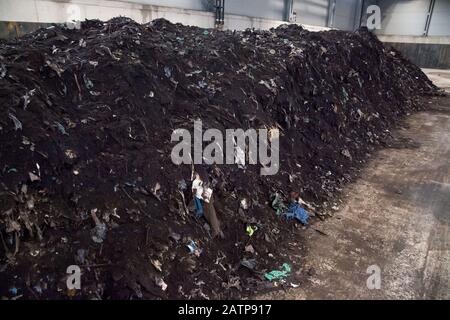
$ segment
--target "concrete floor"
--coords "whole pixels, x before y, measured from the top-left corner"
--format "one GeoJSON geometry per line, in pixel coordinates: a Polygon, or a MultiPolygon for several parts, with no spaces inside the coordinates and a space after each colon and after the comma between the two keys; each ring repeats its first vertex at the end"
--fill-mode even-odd
{"type": "MultiPolygon", "coordinates": [[[[345,190],[343,204],[333,217],[318,225],[329,236],[324,236],[310,229],[306,230],[306,246],[310,249],[304,260],[305,269],[313,268],[315,272],[301,287],[259,296],[258,299],[450,299],[450,97],[430,99],[430,110],[411,115],[395,135],[410,138],[419,144],[419,148],[385,149],[377,152],[362,173],[360,179],[345,190]],[[369,289],[367,285],[368,268],[375,265],[380,268],[380,289],[369,289]]],[[[436,82],[444,83],[450,79],[450,71],[445,76],[436,82]]]]}
{"type": "Polygon", "coordinates": [[[435,83],[434,84],[441,88],[450,93],[450,70],[430,69],[424,69],[422,70],[426,73],[430,80],[431,80],[435,83]]]}

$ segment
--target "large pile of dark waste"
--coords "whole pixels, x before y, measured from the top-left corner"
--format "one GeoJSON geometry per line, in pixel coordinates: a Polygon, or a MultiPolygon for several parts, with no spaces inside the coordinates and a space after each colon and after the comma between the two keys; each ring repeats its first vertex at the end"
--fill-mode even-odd
{"type": "Polygon", "coordinates": [[[56,25],[13,40],[0,43],[0,251],[0,296],[13,299],[76,298],[110,299],[205,298],[235,298],[268,288],[298,282],[306,272],[290,250],[294,244],[301,245],[302,226],[294,221],[286,221],[273,209],[287,204],[289,192],[294,191],[307,203],[312,225],[339,203],[339,192],[355,175],[370,153],[385,142],[390,130],[405,115],[421,108],[420,97],[435,93],[437,89],[418,68],[406,60],[396,51],[384,47],[373,34],[363,29],[353,33],[338,31],[310,32],[296,25],[284,25],[269,31],[246,30],[242,32],[207,30],[158,20],[142,25],[125,18],[116,18],[107,22],[85,21],[79,30],[56,25]],[[194,119],[202,119],[203,129],[276,128],[280,130],[280,169],[276,175],[260,176],[260,165],[174,165],[171,160],[171,133],[178,128],[192,129],[194,119]],[[191,184],[193,169],[209,181],[214,191],[215,205],[224,238],[213,237],[211,227],[204,218],[197,218],[193,211],[191,184]],[[77,264],[82,270],[81,290],[66,288],[67,268],[77,264]],[[263,274],[281,267],[290,266],[289,279],[270,282],[263,274]],[[190,253],[193,243],[200,249],[190,253]]]}

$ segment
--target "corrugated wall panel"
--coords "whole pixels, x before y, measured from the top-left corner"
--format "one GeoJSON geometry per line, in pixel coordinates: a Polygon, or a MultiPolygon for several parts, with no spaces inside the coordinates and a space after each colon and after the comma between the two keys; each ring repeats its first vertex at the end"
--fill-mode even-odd
{"type": "Polygon", "coordinates": [[[396,1],[388,0],[379,1],[382,19],[381,22],[382,28],[377,32],[382,34],[405,35],[415,35],[419,36],[423,34],[425,27],[427,14],[430,2],[427,0],[398,0],[396,1]]]}
{"type": "Polygon", "coordinates": [[[297,15],[297,22],[305,24],[323,26],[327,26],[329,5],[329,0],[294,0],[294,10],[297,15]]]}
{"type": "MultiPolygon", "coordinates": [[[[225,0],[225,14],[232,14],[245,16],[278,20],[284,20],[285,16],[285,0],[225,0]]],[[[205,10],[205,4],[209,0],[122,0],[120,1],[132,2],[142,4],[156,5],[196,10],[205,10]]]]}
{"type": "Polygon", "coordinates": [[[142,4],[155,5],[179,8],[197,10],[203,10],[203,0],[122,0],[120,1],[142,4]]]}
{"type": "MultiPolygon", "coordinates": [[[[225,13],[270,19],[279,20],[284,20],[285,12],[285,0],[225,0],[225,13]]],[[[120,0],[123,1],[134,2],[136,3],[157,5],[197,10],[202,10],[206,7],[203,5],[209,1],[206,0],[120,0]]]]}
{"type": "Polygon", "coordinates": [[[429,29],[429,36],[450,36],[450,0],[436,0],[436,1],[429,29]]]}
{"type": "Polygon", "coordinates": [[[285,0],[225,0],[225,14],[234,14],[247,16],[264,18],[278,20],[284,20],[285,12],[285,0]]]}
{"type": "Polygon", "coordinates": [[[354,29],[356,16],[359,16],[358,10],[359,6],[358,7],[359,0],[337,0],[336,2],[335,13],[332,27],[344,30],[352,31],[354,29]]]}
{"type": "MultiPolygon", "coordinates": [[[[225,0],[225,13],[254,17],[278,20],[284,20],[285,14],[285,0],[225,0]]],[[[204,10],[207,0],[120,0],[123,1],[132,2],[136,3],[156,5],[196,10],[204,10]]]]}

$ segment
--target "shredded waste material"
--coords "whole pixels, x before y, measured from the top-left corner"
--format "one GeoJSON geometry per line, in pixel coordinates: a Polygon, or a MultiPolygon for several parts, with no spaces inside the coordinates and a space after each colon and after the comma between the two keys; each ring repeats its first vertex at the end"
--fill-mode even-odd
{"type": "Polygon", "coordinates": [[[376,148],[384,145],[391,129],[407,114],[421,108],[421,97],[439,91],[423,73],[394,50],[385,48],[366,28],[353,33],[338,31],[310,32],[297,25],[284,25],[268,31],[247,30],[242,32],[208,30],[171,23],[162,19],[141,25],[127,18],[115,18],[106,22],[86,20],[79,30],[55,25],[14,40],[0,42],[0,193],[0,298],[129,299],[220,299],[237,298],[275,287],[271,281],[277,274],[267,272],[289,261],[281,272],[292,277],[306,275],[290,251],[295,243],[298,256],[304,229],[294,220],[281,219],[289,204],[288,193],[295,190],[308,205],[309,223],[326,216],[332,208],[339,205],[339,193],[376,148]],[[280,130],[280,169],[276,175],[260,176],[260,165],[177,165],[171,162],[171,133],[179,127],[192,131],[194,119],[202,119],[203,129],[276,128],[280,130]],[[214,208],[195,206],[191,187],[195,172],[199,172],[214,192],[214,208]],[[81,290],[68,290],[66,269],[73,264],[82,269],[81,290]],[[202,213],[213,209],[218,221],[212,228],[202,213]]]}

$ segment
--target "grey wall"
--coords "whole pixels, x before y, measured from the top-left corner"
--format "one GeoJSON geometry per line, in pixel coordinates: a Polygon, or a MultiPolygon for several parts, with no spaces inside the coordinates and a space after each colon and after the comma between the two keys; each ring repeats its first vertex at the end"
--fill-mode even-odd
{"type": "MultiPolygon", "coordinates": [[[[263,18],[277,20],[285,20],[286,16],[286,2],[290,0],[225,0],[225,14],[232,14],[263,18]]],[[[294,0],[294,10],[297,14],[297,22],[305,24],[323,26],[327,26],[328,18],[329,0],[294,0]]],[[[204,10],[203,2],[208,0],[124,0],[130,2],[151,4],[158,5],[170,6],[188,9],[200,10],[204,10]]]]}
{"type": "Polygon", "coordinates": [[[386,43],[385,46],[391,46],[395,48],[401,52],[404,56],[417,65],[424,68],[450,69],[450,45],[433,44],[411,43],[386,43]]]}
{"type": "Polygon", "coordinates": [[[437,0],[436,2],[429,29],[429,36],[450,36],[450,0],[437,0]]]}
{"type": "MultiPolygon", "coordinates": [[[[380,6],[382,19],[381,24],[381,30],[375,31],[379,34],[393,35],[420,36],[424,34],[428,11],[430,6],[430,0],[365,0],[365,8],[370,4],[376,4],[380,6]]],[[[428,36],[450,36],[450,0],[436,0],[429,28],[428,36]]]]}
{"type": "Polygon", "coordinates": [[[379,1],[382,19],[381,22],[381,30],[377,32],[384,34],[407,35],[415,35],[419,36],[422,35],[424,30],[429,6],[430,2],[427,0],[398,0],[394,1],[390,0],[379,1]]]}
{"type": "MultiPolygon", "coordinates": [[[[297,22],[310,25],[327,26],[345,30],[353,30],[359,26],[362,5],[363,1],[366,7],[370,4],[380,5],[382,17],[382,29],[376,32],[381,34],[404,35],[410,35],[421,36],[424,31],[430,0],[301,0],[294,0],[294,10],[297,14],[297,22]],[[330,16],[330,10],[335,2],[334,16],[330,16]]],[[[225,13],[278,20],[285,20],[286,0],[225,0],[225,13]]],[[[429,36],[450,36],[450,0],[436,0],[435,6],[429,29],[429,36]]],[[[204,3],[209,0],[120,0],[129,2],[158,5],[188,9],[201,10],[205,8],[204,3]]]]}
{"type": "MultiPolygon", "coordinates": [[[[289,0],[225,0],[225,13],[278,20],[285,20],[286,16],[286,2],[289,0]]],[[[327,26],[328,10],[329,0],[294,0],[294,10],[297,14],[297,21],[301,23],[314,25],[327,26]]],[[[208,0],[124,0],[131,2],[177,7],[187,9],[204,10],[203,2],[208,0]]]]}
{"type": "Polygon", "coordinates": [[[254,17],[258,17],[277,20],[284,20],[285,16],[285,0],[225,0],[225,13],[249,16],[254,17]]]}
{"type": "Polygon", "coordinates": [[[329,0],[294,0],[294,10],[297,15],[297,22],[299,23],[312,25],[323,26],[328,26],[329,0]]]}
{"type": "MultiPolygon", "coordinates": [[[[225,14],[232,14],[277,20],[286,20],[286,9],[288,0],[225,0],[225,14]]],[[[321,26],[328,26],[329,4],[330,0],[294,0],[294,5],[293,9],[297,14],[297,22],[305,24],[321,26]]],[[[197,10],[205,10],[204,3],[209,0],[120,0],[123,1],[145,4],[149,4],[197,10]]],[[[345,12],[346,7],[339,4],[340,12],[339,10],[340,18],[339,16],[340,25],[345,25],[343,21],[351,14],[345,12]]],[[[357,0],[337,0],[340,2],[357,2],[357,0]]]]}
{"type": "Polygon", "coordinates": [[[335,28],[345,30],[353,30],[359,26],[359,19],[361,11],[361,1],[357,0],[330,0],[330,8],[331,12],[330,13],[329,26],[335,28]],[[334,4],[334,11],[333,8],[333,2],[334,4]]]}
{"type": "Polygon", "coordinates": [[[156,5],[163,6],[181,8],[186,9],[199,10],[203,10],[202,0],[120,0],[126,2],[130,2],[142,4],[156,5]]]}
{"type": "MultiPolygon", "coordinates": [[[[278,20],[284,20],[285,14],[285,0],[225,0],[225,13],[232,14],[263,18],[278,20]]],[[[204,10],[204,4],[208,0],[121,0],[123,1],[134,2],[136,3],[157,5],[197,10],[204,10]]]]}
{"type": "Polygon", "coordinates": [[[428,36],[424,36],[428,13],[430,6],[431,0],[365,0],[365,7],[371,4],[379,5],[381,10],[381,29],[375,31],[387,46],[391,45],[403,53],[402,54],[420,67],[437,68],[450,68],[450,46],[446,40],[450,35],[450,0],[435,0],[435,4],[428,31],[428,36]]]}
{"type": "MultiPolygon", "coordinates": [[[[428,9],[431,0],[293,0],[293,9],[297,14],[297,22],[310,25],[325,26],[346,30],[355,30],[359,25],[361,13],[366,10],[361,10],[364,1],[364,8],[371,4],[376,4],[381,7],[382,21],[382,29],[376,32],[381,34],[421,36],[424,31],[428,9]]],[[[225,0],[225,14],[231,14],[275,20],[286,20],[286,12],[288,0],[225,0]]],[[[436,2],[429,29],[429,36],[450,36],[450,0],[435,0],[436,2]]],[[[149,4],[186,9],[205,10],[205,3],[216,2],[213,0],[116,0],[124,3],[149,4]]],[[[24,16],[19,11],[29,11],[40,3],[48,3],[39,7],[46,6],[50,3],[63,4],[71,3],[71,0],[38,1],[33,0],[17,0],[17,5],[15,5],[16,0],[0,0],[0,9],[6,4],[6,8],[11,7],[18,11],[18,16],[24,16]],[[30,2],[29,6],[25,5],[26,1],[30,2]]],[[[18,20],[10,15],[3,21],[17,21],[28,22],[28,20],[18,20]]],[[[115,8],[108,6],[109,13],[115,8]]],[[[191,19],[189,24],[197,24],[191,19]]],[[[86,0],[83,4],[90,4],[86,0]]],[[[94,12],[89,16],[95,16],[94,12]]],[[[97,14],[102,16],[101,11],[97,14]]],[[[364,16],[362,22],[366,21],[364,16]]],[[[93,4],[97,1],[92,0],[93,4]]]]}

